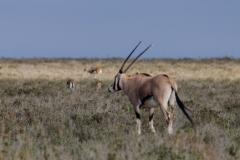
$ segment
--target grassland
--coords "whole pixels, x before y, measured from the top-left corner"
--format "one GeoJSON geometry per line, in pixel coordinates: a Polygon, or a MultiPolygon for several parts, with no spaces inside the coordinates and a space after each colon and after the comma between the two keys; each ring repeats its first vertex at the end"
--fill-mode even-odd
{"type": "Polygon", "coordinates": [[[155,110],[154,122],[157,134],[152,133],[148,126],[148,110],[143,110],[141,114],[142,118],[142,132],[140,136],[136,134],[135,121],[135,114],[127,97],[121,92],[110,94],[107,90],[123,61],[122,59],[2,59],[0,61],[0,159],[78,159],[118,160],[175,159],[200,160],[204,159],[217,160],[225,160],[240,159],[240,60],[227,58],[217,59],[203,59],[199,60],[187,59],[172,60],[168,59],[150,59],[140,60],[133,65],[128,73],[143,72],[153,75],[167,74],[176,80],[179,90],[179,95],[185,105],[193,111],[189,113],[195,122],[195,128],[193,128],[177,106],[175,113],[174,132],[171,136],[167,134],[167,126],[159,109],[155,110]],[[104,69],[102,76],[88,74],[83,71],[85,67],[100,66],[104,69]],[[76,87],[73,92],[69,92],[66,87],[66,81],[69,77],[76,80],[76,87]],[[101,90],[95,90],[94,85],[96,80],[102,80],[102,86],[101,90]]]}

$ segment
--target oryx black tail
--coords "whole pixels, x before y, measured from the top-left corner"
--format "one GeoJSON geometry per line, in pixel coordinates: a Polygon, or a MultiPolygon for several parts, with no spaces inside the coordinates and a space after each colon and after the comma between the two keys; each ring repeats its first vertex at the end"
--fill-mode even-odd
{"type": "Polygon", "coordinates": [[[193,125],[194,125],[193,121],[189,115],[188,114],[186,110],[190,110],[187,108],[186,108],[178,96],[177,92],[175,92],[176,100],[178,105],[184,114],[188,119],[191,123],[193,125]]]}

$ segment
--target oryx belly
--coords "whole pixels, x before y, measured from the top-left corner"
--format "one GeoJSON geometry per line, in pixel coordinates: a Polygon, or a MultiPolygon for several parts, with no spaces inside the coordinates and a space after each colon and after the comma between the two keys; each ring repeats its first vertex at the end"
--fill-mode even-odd
{"type": "Polygon", "coordinates": [[[141,109],[142,108],[154,108],[159,107],[159,105],[157,101],[152,97],[151,97],[147,99],[142,103],[141,109]]]}

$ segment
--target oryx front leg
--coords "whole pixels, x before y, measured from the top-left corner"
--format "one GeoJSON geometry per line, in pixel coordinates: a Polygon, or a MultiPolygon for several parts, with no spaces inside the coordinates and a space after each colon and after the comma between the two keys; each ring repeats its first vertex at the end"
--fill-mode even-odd
{"type": "Polygon", "coordinates": [[[141,132],[141,125],[140,112],[139,107],[137,107],[135,111],[136,117],[137,127],[136,125],[137,131],[137,132],[140,136],[141,132]]]}
{"type": "Polygon", "coordinates": [[[151,128],[152,132],[155,132],[155,129],[153,125],[153,118],[154,112],[154,108],[150,108],[149,111],[149,120],[150,130],[151,128]]]}

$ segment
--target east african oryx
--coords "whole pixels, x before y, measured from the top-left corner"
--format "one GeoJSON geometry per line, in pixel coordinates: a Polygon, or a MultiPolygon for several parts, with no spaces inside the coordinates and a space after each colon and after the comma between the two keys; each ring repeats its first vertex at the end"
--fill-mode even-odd
{"type": "Polygon", "coordinates": [[[190,122],[193,124],[193,122],[186,111],[187,109],[179,98],[177,92],[177,85],[175,81],[168,76],[163,74],[151,77],[149,74],[137,74],[129,75],[125,74],[131,66],[151,45],[149,46],[133,60],[129,66],[124,70],[123,69],[126,62],[141,42],[139,43],[133,50],[126,59],[122,65],[119,71],[115,77],[113,83],[108,89],[109,92],[113,92],[122,90],[128,97],[134,108],[137,120],[137,130],[138,134],[141,134],[141,126],[140,113],[140,109],[145,108],[149,108],[149,124],[152,131],[155,132],[155,129],[153,125],[153,120],[154,108],[160,107],[164,115],[165,119],[168,124],[168,133],[172,135],[173,129],[172,129],[174,114],[173,115],[175,99],[178,105],[190,122]]]}

